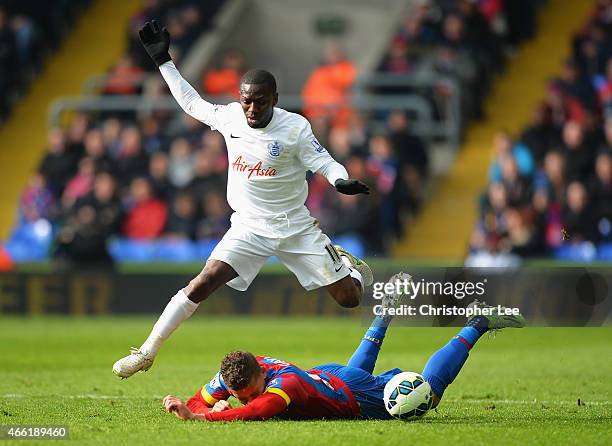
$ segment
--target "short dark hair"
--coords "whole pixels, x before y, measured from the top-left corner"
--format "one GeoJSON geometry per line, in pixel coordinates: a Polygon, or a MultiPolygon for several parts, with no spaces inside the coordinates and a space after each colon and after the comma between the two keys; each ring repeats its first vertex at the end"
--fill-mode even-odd
{"type": "Polygon", "coordinates": [[[244,74],[241,78],[240,83],[241,86],[245,84],[264,84],[275,94],[277,90],[277,86],[275,78],[271,73],[265,70],[259,69],[251,69],[244,74]]]}
{"type": "Polygon", "coordinates": [[[260,365],[254,355],[249,352],[235,351],[227,354],[222,360],[220,368],[220,373],[223,380],[228,387],[233,390],[241,390],[247,387],[250,383],[253,377],[257,375],[260,371],[260,365]]]}

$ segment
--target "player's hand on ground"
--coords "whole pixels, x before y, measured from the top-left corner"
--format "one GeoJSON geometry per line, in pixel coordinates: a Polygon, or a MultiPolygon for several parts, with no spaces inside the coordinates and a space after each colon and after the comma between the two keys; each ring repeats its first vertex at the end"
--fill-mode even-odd
{"type": "Polygon", "coordinates": [[[178,398],[171,395],[167,395],[163,400],[164,409],[169,413],[173,413],[179,418],[183,420],[189,420],[193,418],[193,414],[189,408],[178,398]]]}
{"type": "Polygon", "coordinates": [[[139,31],[140,39],[148,54],[155,62],[159,66],[171,60],[169,53],[170,39],[169,33],[165,27],[160,29],[157,21],[153,20],[150,22],[146,22],[144,26],[139,31]]]}
{"type": "Polygon", "coordinates": [[[368,186],[360,181],[359,180],[351,179],[343,180],[345,179],[337,179],[334,184],[337,191],[347,195],[366,194],[366,195],[370,193],[370,190],[368,186]]]}
{"type": "Polygon", "coordinates": [[[211,410],[211,412],[219,412],[227,410],[232,409],[231,405],[228,401],[224,400],[219,400],[221,401],[216,402],[211,410]]]}

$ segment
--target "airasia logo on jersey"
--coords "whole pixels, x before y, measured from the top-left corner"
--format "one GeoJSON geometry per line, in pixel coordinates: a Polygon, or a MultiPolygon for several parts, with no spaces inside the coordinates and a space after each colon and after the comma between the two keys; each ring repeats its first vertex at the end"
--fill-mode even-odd
{"type": "Polygon", "coordinates": [[[269,166],[265,168],[261,160],[256,163],[257,164],[252,165],[243,160],[242,155],[239,155],[232,163],[232,170],[239,172],[247,172],[247,177],[249,180],[252,176],[261,177],[269,177],[277,175],[277,170],[269,166]]]}

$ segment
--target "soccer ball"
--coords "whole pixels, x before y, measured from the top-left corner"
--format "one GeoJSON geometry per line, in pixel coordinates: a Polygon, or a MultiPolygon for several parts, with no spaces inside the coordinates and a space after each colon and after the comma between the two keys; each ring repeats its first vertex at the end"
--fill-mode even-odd
{"type": "Polygon", "coordinates": [[[425,415],[432,406],[432,390],[430,384],[424,379],[422,375],[412,372],[403,372],[394,376],[386,385],[384,391],[384,403],[387,410],[393,417],[405,420],[411,420],[418,419],[425,415]]]}

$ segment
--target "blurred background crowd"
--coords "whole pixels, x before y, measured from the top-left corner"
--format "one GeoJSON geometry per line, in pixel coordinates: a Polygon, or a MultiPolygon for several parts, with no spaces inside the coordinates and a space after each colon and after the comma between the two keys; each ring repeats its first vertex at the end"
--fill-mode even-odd
{"type": "Polygon", "coordinates": [[[1,0],[0,5],[0,124],[7,119],[14,104],[26,93],[31,81],[41,69],[46,59],[51,56],[61,43],[64,37],[71,29],[80,11],[91,3],[91,0],[46,0],[47,7],[41,9],[40,2],[29,0],[1,0]]]}
{"type": "MultiPolygon", "coordinates": [[[[75,112],[67,125],[50,128],[46,154],[21,197],[16,225],[7,248],[16,259],[37,260],[50,255],[68,262],[111,264],[115,260],[203,260],[229,227],[230,210],[225,199],[227,160],[223,136],[182,113],[155,110],[151,112],[75,112]],[[31,248],[33,234],[49,234],[38,250],[31,248]]],[[[534,113],[533,121],[521,135],[510,135],[502,130],[494,138],[488,188],[480,201],[481,216],[471,238],[470,252],[475,256],[505,253],[527,256],[550,255],[566,236],[573,242],[612,241],[612,106],[612,49],[609,31],[612,9],[602,0],[590,20],[574,38],[573,52],[556,79],[551,80],[545,101],[534,113]]],[[[374,193],[368,197],[338,195],[321,176],[308,175],[310,190],[307,205],[329,236],[348,245],[357,254],[388,255],[395,240],[406,232],[427,197],[431,176],[431,139],[424,139],[412,130],[412,114],[396,110],[364,113],[350,107],[350,96],[360,73],[339,44],[330,43],[302,86],[300,110],[311,122],[317,138],[351,175],[371,185],[374,193]]],[[[401,75],[429,73],[453,78],[461,87],[461,129],[474,120],[487,119],[483,104],[495,80],[520,45],[536,34],[536,17],[541,1],[463,0],[423,0],[402,20],[378,66],[377,72],[401,75]]],[[[210,29],[223,0],[196,2],[188,0],[147,0],[130,21],[125,52],[109,70],[100,91],[105,95],[145,95],[153,98],[169,93],[139,41],[137,30],[148,20],[155,19],[167,26],[172,38],[171,54],[180,69],[182,59],[205,30],[210,29]]],[[[15,2],[0,3],[0,115],[8,116],[13,99],[7,90],[19,95],[43,62],[46,53],[58,45],[64,31],[87,1],[67,2],[56,0],[55,15],[42,15],[15,2]]],[[[206,97],[224,102],[237,99],[239,78],[249,68],[247,44],[220,54],[214,65],[202,72],[197,89],[206,97]]],[[[430,87],[371,87],[376,94],[418,92],[437,109],[439,98],[450,94],[443,83],[430,87]]]]}
{"type": "Polygon", "coordinates": [[[601,1],[589,20],[572,40],[572,55],[565,61],[559,76],[550,80],[544,101],[534,110],[530,124],[518,135],[510,135],[502,130],[496,135],[492,144],[492,162],[489,173],[489,184],[481,200],[479,221],[472,235],[471,246],[474,261],[491,257],[503,261],[512,261],[512,257],[540,257],[553,255],[562,260],[580,258],[592,261],[599,243],[601,249],[609,249],[606,243],[612,241],[612,38],[612,7],[608,1],[601,1]]]}

